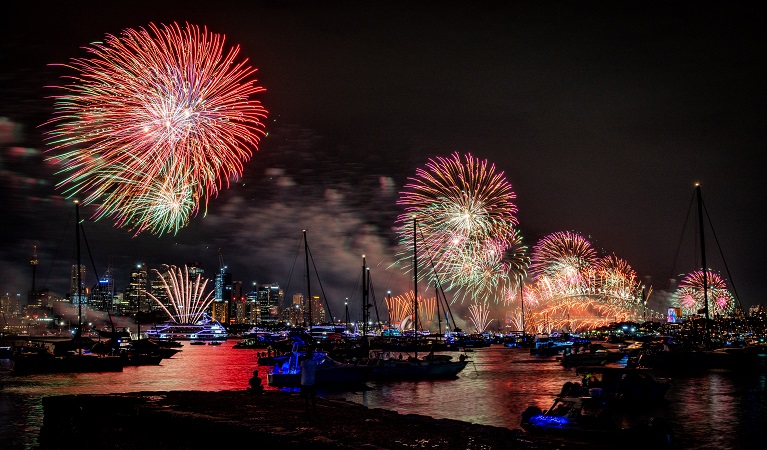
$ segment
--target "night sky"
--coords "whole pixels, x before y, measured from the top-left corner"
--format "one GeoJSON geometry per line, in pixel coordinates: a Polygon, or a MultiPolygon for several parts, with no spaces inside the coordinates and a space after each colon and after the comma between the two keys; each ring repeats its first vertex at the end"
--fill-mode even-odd
{"type": "MultiPolygon", "coordinates": [[[[359,303],[362,254],[366,255],[376,299],[413,288],[408,276],[389,268],[397,250],[392,228],[399,211],[395,201],[406,179],[430,158],[461,152],[492,161],[514,187],[523,242],[531,247],[549,232],[572,230],[588,238],[598,250],[624,258],[653,290],[652,307],[661,308],[670,279],[697,268],[699,251],[694,204],[695,182],[702,183],[703,200],[713,227],[705,229],[708,266],[722,275],[745,307],[765,302],[764,244],[760,210],[766,198],[757,182],[765,171],[765,32],[759,7],[733,2],[477,2],[248,2],[59,2],[43,8],[30,1],[3,4],[0,47],[0,158],[2,217],[0,253],[0,291],[26,295],[32,284],[31,255],[37,245],[36,289],[47,288],[63,295],[74,258],[74,206],[55,189],[54,167],[45,162],[41,125],[51,117],[54,91],[43,86],[57,84],[64,71],[49,65],[85,55],[81,47],[127,28],[174,22],[204,25],[240,47],[266,91],[257,97],[269,112],[265,137],[237,180],[175,236],[139,235],[112,226],[108,219],[84,223],[88,250],[83,243],[83,263],[88,266],[87,285],[96,281],[90,258],[101,275],[111,264],[118,289],[125,289],[132,265],[144,261],[150,268],[199,261],[212,278],[221,262],[247,287],[253,283],[278,283],[289,297],[305,290],[302,232],[305,228],[321,286],[313,281],[312,293],[328,298],[334,316],[341,318],[344,299],[359,303]]],[[[94,209],[84,206],[80,214],[87,218],[94,209]]]]}

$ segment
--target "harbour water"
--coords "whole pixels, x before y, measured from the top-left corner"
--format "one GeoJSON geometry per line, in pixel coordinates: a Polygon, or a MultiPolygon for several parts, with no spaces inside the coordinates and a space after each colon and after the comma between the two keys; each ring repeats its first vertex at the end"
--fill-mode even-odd
{"type": "MultiPolygon", "coordinates": [[[[367,382],[368,388],[355,391],[319,391],[320,396],[350,400],[368,406],[510,428],[518,428],[522,411],[532,404],[547,409],[565,381],[577,381],[574,370],[565,368],[553,357],[532,357],[527,350],[492,346],[469,353],[471,362],[456,380],[409,382],[367,382]]],[[[256,364],[258,350],[233,349],[234,339],[219,346],[184,346],[182,352],[156,366],[126,367],[123,372],[18,376],[10,375],[8,360],[0,360],[0,450],[33,449],[36,445],[43,417],[42,397],[67,394],[101,394],[146,391],[193,390],[212,391],[245,389],[255,369],[266,383],[266,368],[256,364]]],[[[666,401],[652,413],[663,418],[673,427],[678,447],[684,449],[763,449],[767,433],[767,373],[759,372],[749,374],[718,370],[695,374],[673,376],[673,384],[666,401]]]]}

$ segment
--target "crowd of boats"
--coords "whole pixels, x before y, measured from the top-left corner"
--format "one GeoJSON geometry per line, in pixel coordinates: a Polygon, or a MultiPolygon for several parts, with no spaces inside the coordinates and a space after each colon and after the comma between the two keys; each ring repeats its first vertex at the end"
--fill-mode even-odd
{"type": "Polygon", "coordinates": [[[110,331],[102,330],[98,339],[76,335],[73,339],[59,340],[37,339],[12,340],[9,345],[4,346],[0,358],[4,357],[12,361],[11,369],[13,374],[20,375],[56,373],[119,372],[126,366],[159,365],[163,359],[171,357],[181,351],[183,343],[173,340],[155,340],[144,337],[140,338],[126,331],[110,331]]]}
{"type": "Polygon", "coordinates": [[[671,433],[661,418],[647,415],[653,405],[661,404],[672,385],[672,375],[678,370],[725,368],[737,370],[767,370],[767,345],[759,342],[713,349],[693,345],[679,337],[655,334],[629,339],[597,339],[565,334],[540,334],[536,335],[447,332],[443,334],[407,333],[369,335],[351,334],[340,325],[318,325],[307,329],[297,328],[270,330],[255,327],[233,337],[217,322],[209,320],[192,326],[175,324],[154,325],[139,336],[126,331],[100,330],[98,339],[81,337],[54,343],[53,349],[40,343],[27,342],[0,349],[0,357],[13,359],[13,372],[19,375],[52,372],[116,372],[128,365],[159,364],[162,359],[174,357],[185,344],[216,345],[236,336],[232,351],[255,350],[254,360],[266,369],[266,383],[272,387],[291,390],[299,387],[302,361],[310,355],[317,363],[316,382],[318,386],[361,386],[372,380],[402,380],[455,379],[472,361],[471,352],[478,348],[499,345],[527,352],[534,358],[550,359],[573,369],[577,379],[564,384],[547,410],[532,405],[522,415],[519,425],[528,432],[585,439],[612,439],[616,437],[650,440],[652,444],[661,446],[672,443],[671,433]]]}

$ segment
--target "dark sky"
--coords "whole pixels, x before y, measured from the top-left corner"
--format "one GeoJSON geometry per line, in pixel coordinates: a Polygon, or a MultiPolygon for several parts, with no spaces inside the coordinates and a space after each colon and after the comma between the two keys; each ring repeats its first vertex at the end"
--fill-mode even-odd
{"type": "Polygon", "coordinates": [[[52,115],[51,86],[63,72],[48,65],[84,55],[81,47],[120,31],[153,23],[190,22],[224,35],[258,71],[258,84],[267,89],[259,98],[269,112],[265,137],[239,181],[211,201],[206,218],[201,214],[175,236],[133,236],[105,220],[84,225],[97,272],[112,264],[119,288],[124,288],[131,265],[144,260],[150,267],[201,261],[212,278],[219,266],[219,252],[236,281],[281,284],[288,296],[304,290],[302,255],[297,255],[305,228],[324,291],[338,317],[345,297],[357,297],[362,254],[366,254],[379,300],[389,288],[395,295],[411,287],[407,277],[387,269],[396,251],[391,229],[398,212],[395,202],[404,181],[429,159],[456,151],[489,160],[505,173],[517,196],[519,227],[529,247],[551,232],[570,230],[586,235],[597,248],[625,259],[662,299],[669,278],[696,269],[694,216],[687,217],[696,182],[702,182],[703,199],[713,226],[706,249],[709,266],[724,275],[744,306],[765,302],[763,225],[757,221],[765,197],[756,183],[765,171],[765,27],[759,8],[742,2],[418,2],[165,2],[66,2],[40,7],[33,2],[14,2],[3,7],[0,72],[0,170],[2,174],[2,244],[0,248],[0,278],[3,292],[24,293],[31,287],[30,255],[38,245],[37,286],[64,292],[72,260],[74,208],[54,187],[53,167],[44,162],[40,125],[52,115]]]}

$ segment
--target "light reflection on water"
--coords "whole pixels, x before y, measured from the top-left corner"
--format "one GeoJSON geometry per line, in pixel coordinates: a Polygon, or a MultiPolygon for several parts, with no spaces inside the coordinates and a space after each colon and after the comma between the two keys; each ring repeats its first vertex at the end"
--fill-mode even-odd
{"type": "MultiPolygon", "coordinates": [[[[413,413],[519,429],[520,414],[531,404],[547,409],[565,381],[577,381],[574,369],[564,369],[554,358],[535,358],[525,350],[494,346],[470,352],[471,362],[456,380],[411,382],[368,382],[370,389],[351,392],[319,390],[319,395],[331,398],[342,398],[371,407],[396,410],[404,414],[413,413]]],[[[69,394],[100,394],[145,391],[192,390],[213,391],[246,389],[255,369],[266,385],[266,368],[257,366],[257,350],[231,348],[236,341],[230,340],[220,346],[184,346],[182,352],[156,366],[128,367],[119,373],[41,375],[18,377],[10,376],[8,360],[0,360],[0,447],[4,450],[29,449],[36,446],[42,419],[41,400],[43,396],[69,394]]],[[[754,442],[764,442],[764,425],[767,421],[767,374],[740,375],[724,371],[714,371],[700,376],[675,377],[667,402],[657,413],[674,427],[680,449],[763,448],[754,442]]]]}
{"type": "Polygon", "coordinates": [[[531,404],[544,408],[548,407],[564,382],[573,380],[574,371],[565,369],[552,358],[537,358],[522,350],[494,347],[487,349],[480,349],[470,354],[471,362],[460,374],[458,379],[448,380],[413,382],[371,382],[367,384],[375,389],[369,391],[342,395],[346,399],[371,407],[389,408],[394,404],[399,412],[424,414],[439,418],[450,418],[489,425],[518,428],[520,415],[531,404]]]}
{"type": "Polygon", "coordinates": [[[72,394],[101,394],[148,391],[194,390],[209,391],[232,390],[245,390],[257,366],[256,352],[249,350],[238,350],[230,348],[236,341],[231,340],[219,346],[194,346],[184,345],[183,350],[173,357],[162,361],[159,366],[125,367],[122,372],[12,376],[9,372],[11,366],[9,360],[0,360],[0,450],[30,449],[36,446],[43,416],[42,398],[46,396],[72,394]]]}

